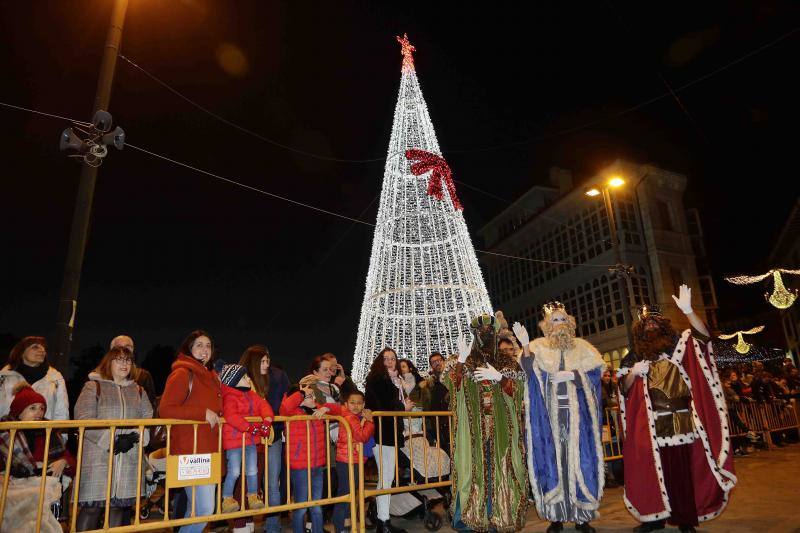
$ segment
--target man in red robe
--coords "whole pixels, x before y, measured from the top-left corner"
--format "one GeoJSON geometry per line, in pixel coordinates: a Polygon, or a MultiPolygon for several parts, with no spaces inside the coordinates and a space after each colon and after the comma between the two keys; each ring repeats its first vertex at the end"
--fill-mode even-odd
{"type": "Polygon", "coordinates": [[[682,284],[679,297],[672,296],[697,333],[697,339],[688,328],[680,336],[656,308],[643,307],[633,328],[634,350],[626,356],[618,373],[623,396],[621,403],[626,436],[623,449],[625,477],[625,503],[630,513],[643,523],[633,530],[640,533],[663,529],[666,522],[679,527],[682,532],[694,532],[698,523],[719,516],[727,504],[729,493],[735,483],[725,401],[707,328],[691,308],[691,290],[682,284]]]}

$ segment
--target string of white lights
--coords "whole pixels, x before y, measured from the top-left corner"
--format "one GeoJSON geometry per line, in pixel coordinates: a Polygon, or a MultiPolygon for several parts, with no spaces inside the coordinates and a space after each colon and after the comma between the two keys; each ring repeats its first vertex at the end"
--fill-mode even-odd
{"type": "Polygon", "coordinates": [[[741,285],[746,285],[756,283],[762,281],[767,278],[774,275],[777,272],[795,275],[800,275],[800,270],[796,270],[777,268],[760,275],[745,275],[726,277],[724,279],[732,284],[741,285]]]}

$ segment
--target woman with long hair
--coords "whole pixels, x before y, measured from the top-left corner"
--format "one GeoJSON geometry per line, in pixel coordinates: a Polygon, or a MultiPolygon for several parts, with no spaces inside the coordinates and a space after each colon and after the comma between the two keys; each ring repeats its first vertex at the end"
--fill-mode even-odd
{"type": "MultiPolygon", "coordinates": [[[[284,371],[271,364],[270,352],[265,345],[252,345],[245,350],[238,363],[245,367],[252,383],[254,391],[268,402],[275,413],[279,412],[282,399],[289,389],[289,379],[284,371]]],[[[268,447],[268,486],[265,490],[269,507],[281,505],[280,475],[283,464],[283,443],[282,439],[285,428],[283,422],[276,422],[272,425],[274,437],[273,442],[268,447]]],[[[266,516],[264,533],[280,533],[281,529],[279,514],[266,516]]],[[[259,449],[259,470],[263,472],[263,450],[259,449]]]]}
{"type": "MultiPolygon", "coordinates": [[[[131,378],[135,365],[131,351],[125,348],[115,347],[108,351],[95,370],[90,373],[77,401],[74,412],[76,420],[114,419],[144,419],[153,417],[153,409],[146,392],[131,378]]],[[[80,508],[76,525],[77,531],[93,530],[100,526],[100,519],[105,505],[111,438],[110,429],[88,429],[85,433],[78,500],[80,508]]],[[[130,512],[137,499],[144,494],[136,494],[137,479],[144,474],[143,464],[138,463],[138,447],[148,445],[149,431],[142,432],[142,443],[137,429],[128,428],[115,430],[114,441],[113,477],[110,495],[109,526],[114,527],[130,523],[130,512]]]]}
{"type": "MultiPolygon", "coordinates": [[[[365,384],[366,407],[373,411],[405,411],[413,408],[413,403],[405,397],[398,369],[397,354],[392,348],[386,347],[380,351],[371,366],[365,384]]],[[[384,489],[391,488],[394,481],[396,447],[403,445],[403,427],[402,420],[387,418],[383,420],[376,420],[375,435],[376,445],[373,452],[379,471],[379,488],[384,489]]],[[[377,533],[405,533],[405,530],[393,526],[390,521],[390,495],[376,496],[377,514],[377,533]]]]}
{"type": "MultiPolygon", "coordinates": [[[[208,423],[197,425],[196,447],[194,443],[194,430],[192,425],[180,425],[172,427],[169,454],[174,455],[220,452],[219,445],[219,425],[223,410],[220,381],[217,373],[213,370],[214,346],[211,336],[203,330],[195,330],[183,341],[172,366],[172,372],[168,377],[159,407],[159,415],[164,418],[174,418],[208,423]]],[[[192,494],[196,489],[195,506],[196,516],[207,516],[213,514],[215,506],[215,484],[186,487],[187,502],[192,502],[192,494]]],[[[198,523],[180,527],[180,533],[201,533],[206,523],[198,523]]],[[[191,517],[191,503],[187,507],[185,517],[191,517]]]]}

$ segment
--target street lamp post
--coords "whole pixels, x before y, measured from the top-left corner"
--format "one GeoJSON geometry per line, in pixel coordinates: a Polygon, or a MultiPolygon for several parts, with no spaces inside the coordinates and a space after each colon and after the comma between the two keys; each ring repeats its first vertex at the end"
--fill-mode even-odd
{"type": "Polygon", "coordinates": [[[615,266],[609,269],[617,278],[621,287],[623,319],[626,331],[629,352],[633,350],[632,319],[630,308],[630,299],[628,289],[628,281],[632,268],[622,262],[619,236],[615,217],[611,200],[610,191],[611,187],[616,188],[621,186],[625,183],[621,178],[613,177],[607,184],[600,187],[594,187],[585,192],[589,196],[597,196],[602,194],[605,208],[608,220],[614,256],[615,266]]]}
{"type": "MultiPolygon", "coordinates": [[[[98,168],[84,161],[81,170],[79,188],[75,204],[57,318],[57,334],[55,350],[55,365],[64,372],[68,365],[78,298],[79,285],[87,238],[98,168]]],[[[93,113],[108,109],[115,70],[121,41],[124,22],[129,0],[115,0],[103,55],[94,104],[93,113]]]]}

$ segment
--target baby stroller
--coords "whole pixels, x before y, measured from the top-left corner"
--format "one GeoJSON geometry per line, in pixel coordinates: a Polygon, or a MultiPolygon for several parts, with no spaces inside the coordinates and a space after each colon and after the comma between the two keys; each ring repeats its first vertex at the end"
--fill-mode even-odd
{"type": "Polygon", "coordinates": [[[160,513],[163,517],[164,509],[165,481],[167,473],[166,458],[166,448],[162,448],[152,452],[148,455],[147,460],[145,479],[145,496],[140,508],[140,520],[147,520],[153,512],[160,513]]]}
{"type": "MultiPolygon", "coordinates": [[[[398,454],[399,486],[407,487],[426,484],[426,472],[429,483],[438,482],[441,474],[441,481],[450,481],[450,457],[440,448],[430,445],[422,431],[407,436],[405,446],[400,449],[398,454]],[[414,466],[413,483],[411,465],[412,449],[414,466]]],[[[401,516],[406,519],[420,519],[427,530],[438,531],[446,521],[452,524],[452,517],[450,512],[451,494],[450,487],[441,487],[434,489],[423,489],[392,495],[390,513],[395,516],[401,516]],[[441,502],[445,516],[433,509],[441,502]]],[[[373,525],[377,520],[377,509],[374,500],[367,505],[366,516],[373,525]]]]}

